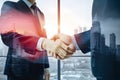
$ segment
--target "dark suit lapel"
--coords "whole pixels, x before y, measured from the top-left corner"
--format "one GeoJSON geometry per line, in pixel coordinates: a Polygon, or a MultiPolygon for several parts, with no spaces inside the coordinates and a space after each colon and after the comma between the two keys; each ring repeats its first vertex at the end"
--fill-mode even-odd
{"type": "MultiPolygon", "coordinates": [[[[20,0],[17,2],[17,6],[16,6],[18,11],[24,12],[24,13],[28,14],[33,15],[33,14],[28,6],[21,0],[20,0]]],[[[35,27],[37,31],[39,36],[43,36],[41,28],[41,24],[39,20],[38,22],[38,19],[34,18],[34,22],[36,27],[35,27]]],[[[43,17],[43,13],[38,9],[40,8],[37,8],[40,13],[40,15],[41,13],[43,17]]]]}
{"type": "Polygon", "coordinates": [[[29,7],[21,0],[19,0],[17,3],[17,7],[16,5],[17,10],[28,14],[32,14],[32,13],[29,7]]]}
{"type": "MultiPolygon", "coordinates": [[[[35,21],[36,29],[38,33],[39,36],[43,37],[43,34],[41,33],[43,33],[41,28],[42,26],[41,27],[41,22],[40,22],[38,14],[36,15],[35,16],[35,21]]],[[[39,10],[39,8],[37,8],[37,12],[38,10],[40,14],[41,14],[39,10]]]]}

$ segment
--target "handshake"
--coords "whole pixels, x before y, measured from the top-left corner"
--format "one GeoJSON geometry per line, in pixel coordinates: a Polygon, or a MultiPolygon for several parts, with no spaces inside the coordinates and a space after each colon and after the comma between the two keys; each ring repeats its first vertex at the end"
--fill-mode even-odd
{"type": "Polygon", "coordinates": [[[51,40],[49,39],[44,39],[42,44],[42,48],[48,51],[48,53],[57,59],[61,60],[69,57],[73,55],[72,54],[75,52],[75,48],[73,44],[72,37],[64,34],[57,34],[59,35],[55,35],[51,40]]]}

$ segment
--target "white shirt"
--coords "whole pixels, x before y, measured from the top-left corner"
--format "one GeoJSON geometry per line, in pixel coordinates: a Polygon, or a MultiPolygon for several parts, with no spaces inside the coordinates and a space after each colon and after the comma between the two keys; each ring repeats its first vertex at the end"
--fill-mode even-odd
{"type": "Polygon", "coordinates": [[[76,50],[80,50],[80,49],[75,38],[75,36],[72,36],[72,40],[74,45],[76,49],[76,50]]]}

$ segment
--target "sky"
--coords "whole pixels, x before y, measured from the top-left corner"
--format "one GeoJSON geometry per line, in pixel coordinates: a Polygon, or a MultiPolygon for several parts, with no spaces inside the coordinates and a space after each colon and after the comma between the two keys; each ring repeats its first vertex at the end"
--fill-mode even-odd
{"type": "MultiPolygon", "coordinates": [[[[74,29],[78,29],[80,27],[87,27],[85,28],[90,29],[92,20],[91,21],[91,16],[92,4],[93,0],[60,0],[61,2],[61,10],[60,8],[61,12],[61,19],[60,23],[61,21],[60,27],[61,33],[64,33],[72,36],[73,34],[74,36],[74,29]]],[[[48,38],[51,38],[53,35],[57,34],[58,25],[57,24],[57,0],[36,0],[37,4],[37,5],[44,14],[45,16],[45,26],[47,33],[48,38]]],[[[5,1],[9,1],[7,0],[0,0],[0,9],[2,5],[5,1]]],[[[8,0],[11,1],[15,1],[15,2],[19,0],[8,0]]]]}
{"type": "MultiPolygon", "coordinates": [[[[64,33],[69,35],[73,35],[74,33],[74,29],[78,28],[79,27],[87,27],[88,30],[91,26],[91,21],[92,23],[91,16],[92,4],[93,0],[60,0],[61,2],[61,10],[60,8],[61,12],[61,27],[60,25],[61,29],[61,33],[64,33]]],[[[57,0],[37,0],[37,3],[39,7],[43,12],[45,14],[46,20],[46,26],[45,26],[47,30],[48,37],[50,37],[57,33],[57,0]]]]}

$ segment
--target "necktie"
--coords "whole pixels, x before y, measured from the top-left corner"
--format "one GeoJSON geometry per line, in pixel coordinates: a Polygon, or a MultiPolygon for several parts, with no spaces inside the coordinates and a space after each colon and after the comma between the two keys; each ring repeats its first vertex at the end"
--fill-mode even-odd
{"type": "Polygon", "coordinates": [[[33,15],[37,16],[37,8],[36,4],[33,4],[31,7],[31,8],[33,11],[33,15]]]}
{"type": "Polygon", "coordinates": [[[33,4],[31,7],[32,11],[33,9],[33,14],[35,19],[35,23],[36,27],[35,25],[37,31],[39,35],[40,37],[41,35],[41,30],[42,32],[41,27],[38,15],[37,13],[38,9],[36,5],[37,4],[33,4]]]}

